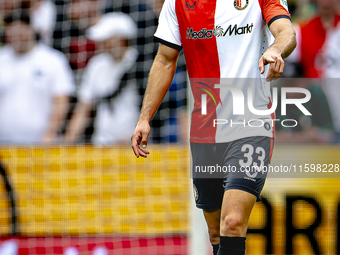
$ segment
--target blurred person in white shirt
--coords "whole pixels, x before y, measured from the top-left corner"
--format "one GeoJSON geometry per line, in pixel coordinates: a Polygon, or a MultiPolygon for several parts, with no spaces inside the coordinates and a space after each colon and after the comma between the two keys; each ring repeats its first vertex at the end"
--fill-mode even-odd
{"type": "Polygon", "coordinates": [[[31,12],[32,26],[37,34],[39,35],[41,41],[48,45],[51,45],[51,39],[55,28],[56,18],[56,6],[49,0],[30,0],[31,2],[30,9],[31,7],[31,12]]]}
{"type": "Polygon", "coordinates": [[[301,64],[304,70],[303,77],[310,79],[315,79],[314,83],[320,83],[321,87],[327,98],[331,111],[334,127],[335,134],[333,143],[340,143],[340,102],[339,98],[340,92],[340,88],[339,84],[340,80],[340,52],[339,48],[340,38],[340,25],[339,0],[315,0],[318,11],[316,15],[309,20],[296,25],[295,28],[297,36],[297,48],[287,60],[289,62],[296,62],[301,64]]]}
{"type": "Polygon", "coordinates": [[[54,3],[50,0],[19,0],[21,1],[20,5],[16,11],[22,11],[29,13],[31,18],[31,25],[35,32],[38,37],[39,41],[44,43],[48,45],[52,45],[52,40],[53,32],[55,28],[57,11],[54,3]]]}
{"type": "Polygon", "coordinates": [[[91,142],[97,144],[108,145],[122,143],[128,143],[130,140],[130,131],[133,131],[138,118],[140,99],[137,89],[134,69],[138,54],[137,50],[133,47],[129,45],[129,41],[135,37],[137,33],[137,27],[133,20],[126,14],[117,12],[103,15],[97,23],[88,30],[88,38],[98,43],[100,53],[91,58],[85,70],[82,83],[78,95],[78,104],[72,117],[66,133],[66,142],[77,142],[90,121],[91,110],[95,109],[96,115],[94,122],[94,131],[91,142]]]}
{"type": "Polygon", "coordinates": [[[30,16],[23,12],[9,15],[5,19],[5,35],[6,45],[0,51],[0,143],[5,144],[32,144],[56,142],[62,125],[68,110],[69,97],[74,91],[74,87],[72,73],[65,56],[61,53],[45,45],[36,43],[35,34],[30,22],[30,16]]]}
{"type": "Polygon", "coordinates": [[[340,41],[340,21],[335,29],[333,29],[326,39],[325,44],[323,49],[325,57],[328,61],[328,65],[326,67],[324,72],[323,83],[323,89],[327,97],[332,111],[332,115],[335,129],[335,134],[334,143],[340,143],[340,102],[339,98],[340,94],[340,41]]]}

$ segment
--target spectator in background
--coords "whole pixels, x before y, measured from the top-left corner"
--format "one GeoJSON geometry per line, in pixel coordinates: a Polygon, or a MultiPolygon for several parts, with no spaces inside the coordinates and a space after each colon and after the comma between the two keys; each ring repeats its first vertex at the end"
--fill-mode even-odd
{"type": "MultiPolygon", "coordinates": [[[[135,22],[138,28],[137,32],[136,45],[139,55],[137,60],[135,76],[136,76],[138,89],[140,96],[143,95],[147,82],[148,76],[152,63],[157,51],[157,44],[153,40],[153,34],[155,33],[158,22],[158,13],[163,0],[156,0],[155,4],[147,0],[120,0],[84,1],[74,0],[70,1],[64,0],[56,0],[55,2],[58,7],[56,30],[54,34],[54,47],[65,53],[69,56],[71,66],[74,71],[77,83],[80,84],[83,71],[89,60],[94,54],[96,48],[96,44],[85,36],[86,30],[90,22],[95,21],[102,13],[121,12],[128,14],[135,22]],[[67,9],[68,16],[65,14],[67,9]]],[[[160,107],[160,109],[154,117],[151,123],[153,128],[150,137],[150,141],[155,142],[175,142],[187,139],[181,137],[187,128],[183,128],[186,116],[185,110],[186,104],[186,69],[183,54],[178,58],[178,68],[173,84],[160,107]]]]}
{"type": "Polygon", "coordinates": [[[0,0],[0,20],[3,21],[3,20],[7,15],[11,13],[15,10],[21,7],[21,0],[0,0]]]}
{"type": "Polygon", "coordinates": [[[137,25],[138,31],[137,29],[136,43],[139,54],[137,61],[137,70],[136,77],[141,83],[141,95],[143,95],[147,82],[149,72],[153,61],[157,51],[157,44],[153,40],[153,34],[155,33],[158,22],[158,18],[147,0],[118,0],[114,1],[110,0],[106,0],[105,8],[104,13],[115,12],[122,12],[128,14],[134,21],[137,25]]]}
{"type": "MultiPolygon", "coordinates": [[[[136,77],[138,80],[138,87],[140,96],[143,96],[147,85],[148,75],[157,52],[158,44],[154,42],[154,38],[153,36],[156,30],[158,23],[158,17],[152,8],[152,3],[148,0],[105,0],[105,13],[114,12],[122,12],[128,14],[134,21],[137,25],[138,28],[136,41],[137,48],[139,55],[136,66],[136,77]]],[[[152,130],[149,141],[159,143],[167,132],[169,130],[162,132],[166,121],[169,117],[168,105],[169,99],[169,92],[165,97],[158,111],[151,122],[152,130]]],[[[182,62],[184,62],[184,58],[182,58],[182,62]]]]}
{"type": "Polygon", "coordinates": [[[340,15],[338,15],[339,7],[339,0],[315,0],[318,8],[318,14],[307,22],[296,26],[298,45],[295,51],[286,61],[301,63],[304,71],[302,76],[305,78],[319,78],[324,80],[317,81],[322,85],[321,87],[327,97],[329,103],[334,124],[334,128],[337,134],[334,141],[336,142],[340,142],[340,101],[338,97],[340,94],[340,87],[338,83],[334,78],[340,78],[340,65],[339,61],[340,57],[339,45],[340,39],[336,39],[340,34],[340,15]]]}
{"type": "Polygon", "coordinates": [[[325,55],[325,44],[328,38],[335,30],[340,28],[338,25],[340,21],[340,15],[337,14],[337,0],[316,0],[318,8],[318,14],[309,21],[296,26],[298,45],[294,53],[289,57],[288,61],[300,62],[304,71],[303,76],[306,78],[319,78],[324,77],[324,73],[331,61],[329,60],[329,56],[325,55]]]}
{"type": "Polygon", "coordinates": [[[75,71],[82,71],[86,66],[90,58],[94,56],[96,48],[95,42],[91,40],[85,36],[87,29],[97,23],[101,16],[101,0],[90,0],[86,1],[80,0],[72,0],[68,8],[68,17],[72,20],[71,29],[71,40],[68,51],[69,55],[71,68],[75,71]]]}
{"type": "Polygon", "coordinates": [[[0,143],[4,144],[35,144],[45,142],[52,142],[56,141],[59,130],[68,109],[68,99],[74,90],[72,75],[66,59],[63,54],[44,45],[36,43],[34,31],[31,25],[29,15],[23,12],[18,13],[10,15],[5,18],[6,45],[0,51],[0,143]]]}
{"type": "Polygon", "coordinates": [[[157,17],[159,17],[161,10],[163,6],[165,0],[150,0],[150,2],[155,14],[156,14],[157,17]]]}
{"type": "Polygon", "coordinates": [[[0,20],[2,21],[7,14],[24,11],[30,13],[31,19],[31,24],[40,41],[46,44],[51,45],[51,40],[55,25],[56,15],[56,8],[54,4],[49,0],[0,0],[0,20]]]}
{"type": "Polygon", "coordinates": [[[78,140],[90,120],[91,111],[95,108],[96,116],[94,122],[94,133],[92,139],[92,143],[101,144],[128,143],[130,140],[130,132],[133,131],[138,118],[140,101],[136,85],[135,68],[135,64],[138,57],[138,51],[129,45],[129,41],[135,38],[137,33],[137,27],[133,20],[127,15],[123,13],[108,13],[103,16],[95,26],[89,28],[88,33],[89,39],[97,42],[100,52],[90,60],[85,70],[82,83],[78,95],[78,102],[65,136],[67,142],[74,142],[78,140]]]}
{"type": "Polygon", "coordinates": [[[20,7],[21,2],[20,1],[22,0],[0,0],[0,47],[3,46],[4,42],[4,25],[3,23],[6,16],[11,13],[15,10],[20,7]]]}
{"type": "Polygon", "coordinates": [[[324,50],[324,54],[329,63],[325,68],[323,83],[323,89],[327,97],[330,104],[335,130],[336,132],[334,142],[336,143],[340,143],[340,102],[339,98],[340,94],[340,22],[339,22],[336,29],[329,35],[325,43],[324,50]]]}
{"type": "MultiPolygon", "coordinates": [[[[276,111],[276,119],[278,119],[277,123],[279,123],[285,119],[292,119],[297,121],[298,125],[295,127],[284,127],[279,124],[276,125],[276,129],[277,133],[276,138],[276,142],[287,143],[330,143],[333,139],[333,124],[330,110],[327,99],[319,85],[313,82],[313,80],[302,79],[302,70],[301,65],[295,64],[287,63],[284,72],[281,77],[281,79],[276,82],[279,86],[279,92],[281,87],[295,87],[308,89],[311,94],[311,100],[303,105],[313,116],[306,116],[293,104],[288,104],[286,109],[288,114],[284,115],[281,115],[281,96],[279,95],[278,107],[276,111]]],[[[287,98],[299,98],[304,95],[300,93],[289,93],[287,98]]]]}
{"type": "Polygon", "coordinates": [[[22,9],[29,9],[30,14],[31,18],[31,24],[34,30],[38,36],[40,41],[50,46],[52,43],[51,41],[53,32],[55,27],[56,15],[56,8],[54,4],[49,0],[22,0],[22,9]]]}
{"type": "Polygon", "coordinates": [[[289,12],[291,13],[293,22],[296,22],[300,20],[304,20],[309,19],[315,15],[316,11],[316,6],[314,2],[314,0],[288,0],[289,12]]]}

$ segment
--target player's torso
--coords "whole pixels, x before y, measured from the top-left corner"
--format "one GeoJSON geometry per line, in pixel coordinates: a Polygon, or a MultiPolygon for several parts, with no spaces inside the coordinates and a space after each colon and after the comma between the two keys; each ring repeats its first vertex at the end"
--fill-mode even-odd
{"type": "Polygon", "coordinates": [[[176,15],[178,20],[182,44],[188,67],[189,76],[192,78],[232,78],[236,77],[241,78],[253,78],[260,77],[257,66],[259,56],[263,53],[269,43],[270,38],[266,38],[267,32],[262,16],[261,8],[258,0],[176,0],[176,15]]]}
{"type": "MultiPolygon", "coordinates": [[[[272,36],[263,20],[261,8],[258,0],[176,0],[176,14],[178,21],[182,44],[189,74],[194,100],[194,108],[192,113],[191,136],[191,141],[207,143],[226,142],[245,137],[260,135],[269,137],[272,133],[272,127],[255,129],[243,128],[242,125],[230,126],[230,121],[239,122],[251,119],[258,119],[246,109],[245,114],[238,116],[233,115],[233,98],[230,91],[216,88],[215,84],[220,84],[220,78],[230,78],[226,82],[242,91],[244,96],[248,99],[248,88],[252,88],[252,97],[255,108],[263,110],[268,108],[270,94],[269,83],[263,82],[264,75],[260,74],[258,63],[261,56],[272,42],[272,36]],[[228,121],[227,125],[213,125],[217,119],[228,121]],[[206,102],[202,102],[202,95],[206,97],[206,102]],[[206,113],[203,113],[202,108],[206,108],[206,113]]],[[[270,119],[271,116],[264,116],[270,119]]]]}

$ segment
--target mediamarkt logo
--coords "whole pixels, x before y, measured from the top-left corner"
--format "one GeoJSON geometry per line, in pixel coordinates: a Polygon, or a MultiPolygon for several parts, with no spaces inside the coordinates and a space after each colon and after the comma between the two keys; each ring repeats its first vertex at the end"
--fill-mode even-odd
{"type": "Polygon", "coordinates": [[[241,35],[248,34],[252,33],[254,25],[253,24],[248,24],[244,26],[239,27],[236,23],[236,25],[230,25],[224,32],[224,29],[220,26],[215,26],[213,30],[207,30],[207,28],[203,28],[202,30],[198,31],[194,31],[193,28],[187,28],[187,33],[186,38],[189,39],[206,39],[214,37],[212,36],[219,37],[223,36],[224,37],[228,35],[230,36],[235,35],[241,35]]]}

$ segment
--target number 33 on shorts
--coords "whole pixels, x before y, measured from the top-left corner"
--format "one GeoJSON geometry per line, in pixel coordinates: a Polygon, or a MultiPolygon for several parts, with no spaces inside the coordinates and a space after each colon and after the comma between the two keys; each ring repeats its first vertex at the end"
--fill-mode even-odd
{"type": "Polygon", "coordinates": [[[266,153],[265,150],[261,147],[257,147],[254,150],[254,146],[250,144],[244,144],[241,149],[241,152],[244,152],[244,156],[245,160],[241,159],[239,160],[240,170],[242,172],[244,171],[248,177],[252,178],[256,178],[258,172],[262,171],[263,167],[265,166],[265,162],[264,161],[266,157],[266,153]],[[254,151],[257,156],[257,160],[259,164],[255,161],[253,159],[254,155],[254,151]]]}

